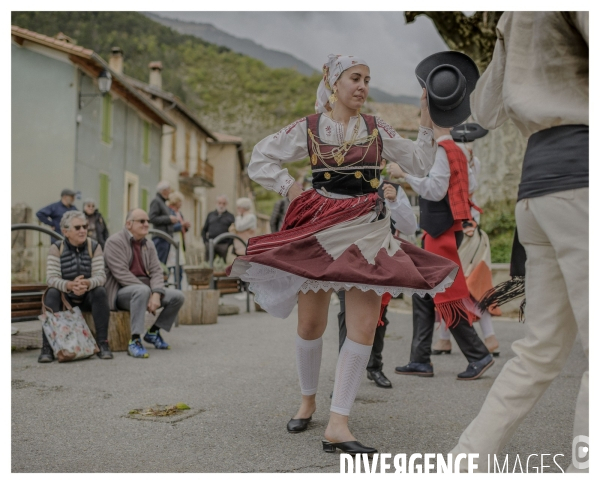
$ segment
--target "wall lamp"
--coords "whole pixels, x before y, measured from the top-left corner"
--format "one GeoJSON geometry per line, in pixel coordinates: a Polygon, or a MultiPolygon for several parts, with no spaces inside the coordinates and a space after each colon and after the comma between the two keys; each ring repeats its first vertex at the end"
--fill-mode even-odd
{"type": "Polygon", "coordinates": [[[90,97],[92,98],[100,96],[105,96],[110,90],[112,83],[112,77],[111,73],[104,69],[98,76],[98,88],[101,94],[95,93],[91,93],[87,94],[79,93],[79,107],[81,110],[84,106],[82,104],[82,97],[90,97]]]}

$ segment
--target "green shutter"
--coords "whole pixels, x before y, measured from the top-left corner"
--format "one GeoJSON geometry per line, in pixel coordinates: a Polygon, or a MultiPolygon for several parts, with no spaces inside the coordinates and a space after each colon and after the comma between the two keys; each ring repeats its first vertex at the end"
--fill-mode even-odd
{"type": "Polygon", "coordinates": [[[148,210],[148,190],[144,188],[142,188],[141,191],[141,208],[145,211],[147,212],[148,210]]]}
{"type": "Polygon", "coordinates": [[[100,173],[100,176],[99,205],[98,209],[106,221],[108,222],[109,216],[109,179],[108,175],[100,173]]]}
{"type": "Polygon", "coordinates": [[[107,143],[111,143],[112,139],[112,126],[111,128],[112,120],[112,98],[110,94],[103,95],[102,125],[102,141],[107,143]]]}
{"type": "Polygon", "coordinates": [[[143,137],[143,163],[148,164],[150,163],[149,156],[150,133],[150,123],[148,122],[144,122],[143,137]]]}

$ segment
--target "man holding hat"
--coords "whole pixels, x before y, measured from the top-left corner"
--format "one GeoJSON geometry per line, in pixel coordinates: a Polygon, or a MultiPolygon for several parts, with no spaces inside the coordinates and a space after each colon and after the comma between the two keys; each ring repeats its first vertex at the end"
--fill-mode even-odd
{"type": "Polygon", "coordinates": [[[463,236],[463,223],[472,221],[468,164],[463,152],[453,140],[448,128],[464,121],[470,114],[469,95],[474,88],[479,75],[476,65],[469,57],[460,52],[441,52],[428,57],[417,66],[416,75],[422,86],[427,88],[429,106],[438,148],[434,165],[426,178],[415,177],[405,173],[398,167],[393,167],[392,176],[402,176],[420,196],[421,227],[424,231],[423,249],[448,258],[459,265],[459,270],[452,287],[434,297],[413,295],[413,336],[410,361],[407,365],[395,368],[398,374],[432,377],[433,373],[430,357],[436,309],[449,328],[469,363],[467,369],[456,377],[460,380],[474,380],[480,378],[487,369],[493,365],[494,360],[472,326],[475,316],[466,305],[470,297],[458,252],[463,236]]]}
{"type": "MultiPolygon", "coordinates": [[[[589,12],[504,12],[497,25],[497,40],[492,60],[470,98],[475,120],[486,128],[495,129],[510,118],[528,140],[515,209],[518,238],[526,253],[525,276],[525,337],[513,343],[512,348],[516,356],[507,362],[493,384],[479,413],[463,433],[451,454],[478,453],[478,471],[487,471],[489,455],[501,452],[514,433],[562,369],[578,335],[586,357],[589,357],[589,12]]],[[[589,433],[589,373],[584,370],[574,411],[572,463],[566,472],[589,472],[589,447],[578,448],[577,443],[587,444],[589,433]]],[[[513,247],[513,263],[519,251],[518,244],[513,247]]]]}
{"type": "MultiPolygon", "coordinates": [[[[43,223],[52,227],[55,232],[61,235],[60,222],[64,213],[68,211],[76,210],[76,207],[73,205],[76,193],[72,189],[64,188],[61,193],[61,200],[40,209],[36,214],[37,218],[43,223]]],[[[52,243],[54,243],[57,239],[52,238],[52,243]]]]}

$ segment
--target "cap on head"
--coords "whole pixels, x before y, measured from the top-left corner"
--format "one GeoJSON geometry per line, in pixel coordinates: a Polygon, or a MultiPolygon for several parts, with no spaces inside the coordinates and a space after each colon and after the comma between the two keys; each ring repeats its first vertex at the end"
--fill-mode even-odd
{"type": "Polygon", "coordinates": [[[76,194],[76,192],[71,189],[66,188],[64,189],[63,189],[61,193],[61,197],[66,196],[75,196],[76,194]]]}

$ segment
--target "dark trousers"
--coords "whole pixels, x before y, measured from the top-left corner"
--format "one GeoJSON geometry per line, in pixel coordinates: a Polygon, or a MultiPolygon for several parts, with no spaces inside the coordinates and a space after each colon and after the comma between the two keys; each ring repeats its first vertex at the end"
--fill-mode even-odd
{"type": "MultiPolygon", "coordinates": [[[[231,245],[231,241],[225,241],[214,245],[214,254],[215,258],[220,256],[225,262],[226,260],[229,246],[231,245]]],[[[209,262],[209,243],[205,241],[205,258],[206,262],[209,262]]]]}
{"type": "MultiPolygon", "coordinates": [[[[76,302],[65,293],[66,300],[74,307],[78,306],[82,312],[91,311],[96,331],[96,341],[106,341],[107,337],[110,312],[106,290],[102,285],[86,292],[82,302],[76,302]]],[[[63,310],[62,305],[61,294],[59,290],[55,288],[49,288],[45,297],[45,304],[54,312],[58,312],[63,310]]],[[[44,345],[50,346],[44,332],[42,332],[43,336],[44,345]]]]}
{"type": "MultiPolygon", "coordinates": [[[[367,368],[367,371],[382,370],[383,366],[382,359],[382,353],[384,345],[384,340],[387,326],[389,322],[386,316],[387,314],[387,307],[386,307],[382,316],[383,326],[377,326],[370,358],[367,368]]],[[[341,291],[337,293],[340,301],[340,310],[338,314],[339,336],[339,347],[340,351],[347,335],[345,311],[345,291],[341,291]]]]}
{"type": "Polygon", "coordinates": [[[157,252],[158,258],[161,263],[166,264],[167,262],[169,252],[170,248],[170,243],[166,240],[159,237],[154,237],[152,240],[155,246],[157,252]]]}
{"type": "MultiPolygon", "coordinates": [[[[435,305],[432,297],[428,295],[421,297],[417,295],[413,295],[412,299],[413,305],[413,336],[412,340],[410,362],[430,363],[431,347],[433,336],[435,321],[435,305]]],[[[482,359],[490,353],[473,328],[466,319],[461,319],[455,327],[450,328],[450,331],[457,343],[459,347],[469,362],[477,361],[482,359]]],[[[463,231],[455,232],[457,248],[463,240],[463,231]]]]}

